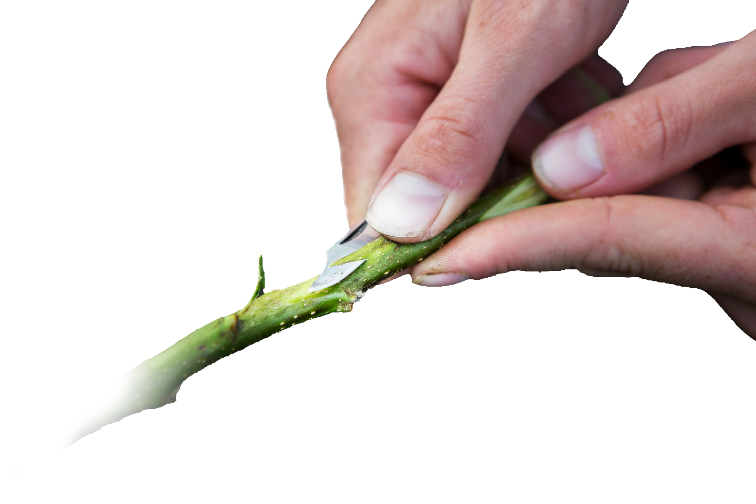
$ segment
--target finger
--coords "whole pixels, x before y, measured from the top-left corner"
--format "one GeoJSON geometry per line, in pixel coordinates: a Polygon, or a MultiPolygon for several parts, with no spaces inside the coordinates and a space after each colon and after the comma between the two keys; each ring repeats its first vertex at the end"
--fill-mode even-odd
{"type": "MultiPolygon", "coordinates": [[[[341,163],[345,210],[349,228],[364,218],[368,200],[376,184],[396,152],[415,126],[417,120],[412,117],[413,113],[422,114],[414,106],[421,107],[432,101],[433,90],[408,81],[403,85],[382,87],[374,85],[363,85],[362,78],[366,73],[341,77],[339,70],[329,71],[327,83],[328,105],[331,111],[339,145],[339,159],[341,163]],[[388,115],[385,111],[395,111],[388,115]]],[[[387,68],[382,72],[392,72],[387,68]]]]}
{"type": "Polygon", "coordinates": [[[529,165],[533,153],[537,146],[561,125],[579,116],[598,105],[618,96],[624,88],[621,75],[615,68],[597,55],[592,55],[576,67],[569,71],[540,93],[538,98],[529,104],[509,135],[507,149],[514,161],[529,165]]]}
{"type": "Polygon", "coordinates": [[[741,188],[733,187],[717,187],[709,191],[700,198],[702,202],[712,206],[723,205],[734,205],[756,210],[756,188],[750,186],[741,188]]]}
{"type": "Polygon", "coordinates": [[[487,221],[468,229],[413,269],[413,282],[425,285],[446,283],[465,278],[478,279],[513,270],[559,270],[573,268],[612,272],[694,287],[735,296],[752,302],[756,301],[756,215],[752,210],[734,206],[712,207],[701,203],[646,196],[617,196],[610,198],[585,199],[532,208],[487,221]]]}
{"type": "Polygon", "coordinates": [[[749,336],[756,340],[756,305],[730,296],[714,293],[710,294],[714,299],[732,319],[735,324],[749,336]]]}
{"type": "Polygon", "coordinates": [[[503,150],[507,136],[527,105],[542,88],[580,60],[606,36],[622,12],[625,2],[604,2],[600,0],[585,0],[581,2],[557,2],[541,0],[523,3],[480,0],[473,3],[457,65],[452,75],[393,160],[379,183],[367,213],[367,219],[376,230],[398,241],[418,241],[430,238],[448,226],[479,194],[488,180],[503,150]],[[573,16],[573,25],[566,25],[562,19],[573,16]],[[590,23],[582,8],[591,9],[590,23]]]}
{"type": "MultiPolygon", "coordinates": [[[[627,89],[625,94],[630,94],[676,76],[707,61],[724,50],[729,43],[708,47],[695,47],[676,49],[665,51],[656,55],[649,62],[627,89]]],[[[698,200],[704,192],[706,184],[704,178],[700,174],[686,171],[663,181],[645,190],[643,194],[681,199],[698,200]]],[[[716,170],[721,171],[723,166],[716,166],[716,170]]]]}
{"type": "Polygon", "coordinates": [[[749,183],[748,174],[746,168],[749,166],[741,154],[740,149],[735,148],[722,151],[716,155],[698,163],[689,170],[673,176],[643,191],[642,194],[692,200],[698,200],[706,191],[719,186],[741,187],[749,183]]]}
{"type": "Polygon", "coordinates": [[[547,191],[559,199],[636,192],[664,180],[727,147],[753,140],[756,135],[756,125],[753,118],[756,114],[756,38],[755,31],[752,36],[730,46],[706,62],[673,78],[601,106],[566,126],[541,145],[534,155],[534,167],[539,180],[547,191]]]}
{"type": "Polygon", "coordinates": [[[449,76],[456,62],[454,40],[459,44],[464,26],[463,21],[467,16],[465,9],[469,2],[445,3],[443,8],[429,8],[427,3],[388,4],[382,1],[372,7],[358,29],[334,61],[327,76],[327,92],[335,121],[340,147],[345,199],[350,226],[364,218],[370,196],[386,168],[449,76]],[[386,20],[396,16],[402,19],[401,23],[386,20]]]}
{"type": "Polygon", "coordinates": [[[700,176],[692,172],[683,172],[645,190],[643,194],[651,196],[658,196],[670,198],[689,200],[698,200],[704,191],[704,183],[700,176]]]}
{"type": "Polygon", "coordinates": [[[706,47],[694,47],[668,50],[660,53],[653,57],[627,89],[625,94],[630,94],[672,78],[709,60],[726,49],[729,44],[721,44],[716,46],[706,47]]]}

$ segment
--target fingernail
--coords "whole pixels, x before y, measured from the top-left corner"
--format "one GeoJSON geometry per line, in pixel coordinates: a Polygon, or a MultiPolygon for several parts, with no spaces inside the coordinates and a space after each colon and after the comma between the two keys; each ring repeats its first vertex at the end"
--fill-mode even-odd
{"type": "Polygon", "coordinates": [[[444,273],[442,274],[434,274],[422,275],[412,279],[413,283],[424,286],[433,287],[442,287],[457,284],[470,278],[462,274],[450,273],[444,273]]]}
{"type": "Polygon", "coordinates": [[[546,140],[535,152],[533,162],[534,168],[543,182],[555,189],[563,191],[571,191],[589,184],[599,179],[604,171],[604,166],[595,134],[588,125],[580,128],[569,129],[546,140]]]}
{"type": "Polygon", "coordinates": [[[374,199],[368,210],[366,218],[372,227],[383,234],[396,237],[414,237],[421,236],[431,225],[442,208],[447,196],[441,189],[423,177],[407,172],[398,172],[393,177],[383,188],[374,199]]]}

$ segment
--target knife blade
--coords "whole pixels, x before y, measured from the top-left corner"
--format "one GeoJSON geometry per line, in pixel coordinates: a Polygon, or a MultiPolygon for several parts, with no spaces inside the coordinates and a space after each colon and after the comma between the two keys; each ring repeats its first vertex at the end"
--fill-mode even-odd
{"type": "Polygon", "coordinates": [[[366,261],[364,260],[352,261],[341,265],[330,266],[335,262],[358,250],[364,246],[382,236],[368,224],[365,219],[350,229],[346,234],[331,247],[326,252],[327,257],[326,266],[320,276],[316,279],[308,290],[308,292],[313,292],[327,288],[337,284],[347,277],[366,261]]]}

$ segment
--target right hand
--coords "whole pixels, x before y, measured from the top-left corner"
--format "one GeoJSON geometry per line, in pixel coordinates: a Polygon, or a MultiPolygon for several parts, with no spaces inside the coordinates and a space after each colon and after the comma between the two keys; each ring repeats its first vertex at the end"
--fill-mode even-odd
{"type": "Polygon", "coordinates": [[[514,159],[528,164],[532,149],[559,125],[572,119],[623,90],[620,74],[594,53],[616,24],[628,2],[619,0],[377,0],[333,64],[327,78],[328,95],[335,119],[341,150],[346,203],[350,225],[366,217],[374,228],[398,242],[425,241],[444,229],[474,201],[491,180],[506,144],[514,159]]]}

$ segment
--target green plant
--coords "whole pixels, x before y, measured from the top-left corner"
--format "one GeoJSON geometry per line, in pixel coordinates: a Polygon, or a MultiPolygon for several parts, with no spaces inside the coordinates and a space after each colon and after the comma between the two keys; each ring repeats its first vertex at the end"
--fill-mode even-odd
{"type": "Polygon", "coordinates": [[[392,275],[421,261],[467,228],[482,221],[545,202],[547,197],[532,175],[525,175],[479,199],[450,226],[434,238],[420,243],[402,244],[380,237],[351,254],[333,263],[337,265],[356,260],[366,260],[354,272],[339,283],[323,290],[307,292],[315,278],[287,288],[263,294],[266,280],[261,256],[259,260],[259,278],[251,299],[241,310],[216,320],[196,330],[161,353],[145,361],[127,374],[126,386],[103,413],[95,418],[76,435],[77,439],[97,430],[103,426],[146,409],[157,408],[175,401],[178,390],[186,379],[206,367],[231,354],[294,325],[335,312],[349,312],[366,291],[392,275]]]}

